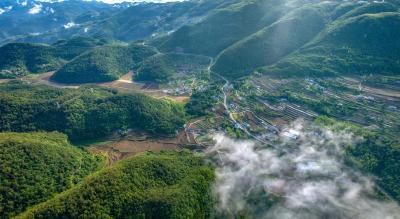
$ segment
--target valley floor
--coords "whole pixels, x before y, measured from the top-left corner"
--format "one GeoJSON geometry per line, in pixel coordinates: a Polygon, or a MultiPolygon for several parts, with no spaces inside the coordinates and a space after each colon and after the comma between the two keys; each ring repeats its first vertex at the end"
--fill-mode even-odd
{"type": "MultiPolygon", "coordinates": [[[[164,98],[171,99],[178,102],[184,102],[188,100],[190,96],[184,95],[180,96],[170,95],[163,91],[164,90],[159,89],[157,85],[149,83],[140,83],[132,81],[132,77],[133,73],[131,72],[124,75],[118,80],[110,82],[97,83],[83,84],[63,84],[54,82],[49,80],[54,73],[55,72],[48,72],[46,73],[26,76],[21,80],[27,81],[33,84],[41,84],[50,86],[58,88],[69,88],[74,89],[78,88],[83,85],[96,85],[104,87],[118,90],[122,92],[133,93],[142,93],[151,96],[155,98],[160,99],[164,98]]],[[[7,82],[7,79],[2,81],[7,82]]]]}

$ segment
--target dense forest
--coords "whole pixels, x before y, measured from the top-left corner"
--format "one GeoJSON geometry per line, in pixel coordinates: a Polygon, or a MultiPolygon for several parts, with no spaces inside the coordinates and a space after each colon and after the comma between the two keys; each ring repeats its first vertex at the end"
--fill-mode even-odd
{"type": "Polygon", "coordinates": [[[0,57],[0,78],[13,78],[22,76],[26,75],[30,73],[41,73],[50,71],[54,70],[58,68],[63,64],[63,60],[57,57],[55,57],[53,47],[46,45],[35,44],[15,43],[11,43],[13,44],[8,44],[0,48],[0,54],[3,54],[0,57]]]}
{"type": "Polygon", "coordinates": [[[398,28],[399,24],[399,2],[394,0],[379,2],[366,1],[357,3],[336,1],[324,2],[292,1],[286,5],[284,1],[258,0],[252,1],[236,1],[216,10],[199,23],[184,26],[167,36],[152,41],[164,52],[181,52],[207,55],[216,58],[212,70],[228,78],[234,79],[250,75],[255,72],[276,76],[288,77],[309,75],[318,76],[330,76],[348,74],[367,74],[371,73],[392,74],[398,74],[399,70],[398,54],[399,46],[398,28]]]}
{"type": "Polygon", "coordinates": [[[304,5],[283,17],[273,24],[262,29],[236,43],[220,53],[212,70],[232,78],[250,74],[255,68],[273,64],[294,51],[298,49],[315,37],[324,27],[327,15],[323,7],[315,6],[304,5]]]}
{"type": "Polygon", "coordinates": [[[212,210],[211,183],[215,177],[212,167],[203,164],[202,158],[187,152],[164,152],[159,154],[149,153],[126,159],[109,168],[104,169],[85,179],[83,183],[47,201],[32,208],[16,218],[177,218],[196,218],[200,219],[209,218],[212,210]]]}
{"type": "Polygon", "coordinates": [[[387,12],[372,14],[365,14],[344,19],[340,19],[332,24],[310,44],[275,64],[271,67],[260,69],[260,72],[268,74],[287,77],[298,76],[330,76],[348,74],[373,74],[396,75],[400,72],[399,61],[400,37],[397,28],[400,24],[400,17],[399,13],[387,12]],[[358,36],[365,36],[363,39],[358,36]],[[379,28],[379,32],[375,31],[379,28]]]}
{"type": "Polygon", "coordinates": [[[23,211],[28,207],[44,201],[65,190],[70,188],[79,182],[86,176],[103,166],[103,161],[102,157],[96,157],[68,143],[67,136],[59,133],[9,133],[0,133],[0,218],[8,218],[17,214],[23,211]]]}
{"type": "Polygon", "coordinates": [[[359,1],[337,0],[191,0],[167,2],[159,0],[143,0],[118,3],[111,0],[0,0],[0,218],[95,218],[190,219],[315,218],[394,219],[400,217],[400,74],[400,0],[359,1]]]}
{"type": "Polygon", "coordinates": [[[0,47],[0,71],[0,79],[5,78],[14,78],[26,75],[30,73],[42,73],[59,69],[62,66],[68,61],[75,57],[92,48],[109,43],[109,41],[102,39],[97,39],[80,37],[76,37],[68,40],[61,40],[52,45],[43,44],[21,43],[11,43],[0,47]]]}
{"type": "Polygon", "coordinates": [[[218,102],[219,94],[218,86],[214,84],[210,85],[203,89],[194,91],[191,97],[189,102],[185,105],[186,112],[190,115],[194,117],[199,116],[203,116],[212,114],[211,110],[216,103],[218,102]]]}
{"type": "Polygon", "coordinates": [[[185,119],[185,113],[182,105],[165,100],[157,100],[153,98],[139,94],[121,94],[116,91],[93,87],[83,87],[79,89],[58,89],[45,86],[37,86],[25,84],[21,82],[13,82],[0,85],[0,127],[1,131],[16,131],[20,132],[31,131],[59,131],[67,134],[72,141],[77,140],[104,137],[117,130],[138,129],[154,134],[161,135],[174,134],[176,130],[183,126],[185,119]]]}
{"type": "Polygon", "coordinates": [[[57,71],[51,78],[51,80],[62,83],[83,83],[104,82],[117,80],[123,75],[132,70],[134,66],[139,65],[141,61],[147,57],[155,54],[156,52],[154,48],[140,45],[133,45],[129,46],[123,45],[111,45],[97,48],[94,49],[77,57],[57,71]]]}
{"type": "Polygon", "coordinates": [[[134,80],[141,81],[147,81],[159,83],[165,83],[173,80],[179,78],[179,76],[198,75],[207,70],[208,67],[211,63],[210,57],[198,55],[179,53],[168,53],[164,54],[158,54],[145,59],[135,71],[136,73],[134,80]]]}

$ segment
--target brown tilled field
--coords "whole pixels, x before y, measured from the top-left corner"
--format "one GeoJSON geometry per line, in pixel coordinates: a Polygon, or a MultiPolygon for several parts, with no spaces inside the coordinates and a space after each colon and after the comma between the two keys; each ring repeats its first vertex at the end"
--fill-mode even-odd
{"type": "Polygon", "coordinates": [[[127,157],[136,155],[145,152],[150,151],[155,152],[159,152],[163,150],[179,150],[180,148],[177,143],[175,139],[170,140],[164,140],[154,141],[150,140],[140,141],[122,140],[110,143],[103,144],[90,147],[88,151],[95,154],[105,154],[108,159],[108,164],[110,165],[118,161],[127,157]]]}

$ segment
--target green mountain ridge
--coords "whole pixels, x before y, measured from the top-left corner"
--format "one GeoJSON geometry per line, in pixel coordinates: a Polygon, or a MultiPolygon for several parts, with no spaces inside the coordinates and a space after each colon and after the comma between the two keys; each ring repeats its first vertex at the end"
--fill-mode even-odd
{"type": "Polygon", "coordinates": [[[164,51],[176,51],[208,55],[216,57],[212,70],[217,73],[232,79],[249,75],[259,68],[265,66],[258,71],[278,75],[299,75],[306,74],[298,72],[310,71],[310,75],[319,72],[326,72],[325,75],[356,73],[361,74],[375,73],[394,74],[398,73],[396,57],[388,53],[396,53],[398,36],[395,30],[399,28],[396,18],[399,13],[399,6],[397,1],[389,1],[381,3],[360,3],[335,1],[331,2],[293,1],[287,4],[271,1],[260,1],[243,1],[230,4],[222,8],[212,11],[208,17],[199,23],[189,26],[185,26],[168,36],[154,42],[164,51]],[[359,34],[360,40],[366,34],[372,35],[364,39],[369,45],[368,51],[360,44],[351,44],[355,39],[347,39],[345,34],[340,32],[349,26],[356,29],[352,34],[359,34]],[[372,68],[367,66],[365,73],[356,71],[367,65],[362,63],[370,63],[375,58],[378,67],[372,68]],[[379,40],[368,41],[377,38],[380,33],[384,36],[386,46],[381,47],[379,40]],[[347,46],[352,48],[347,58],[344,57],[344,51],[347,46]],[[370,53],[376,53],[373,47],[381,48],[381,52],[379,56],[370,53]],[[363,67],[349,68],[353,63],[360,63],[363,67]],[[339,57],[327,58],[330,54],[343,54],[339,57]],[[337,35],[342,35],[342,38],[335,37],[335,42],[327,42],[337,35]],[[331,63],[326,66],[319,66],[318,63],[331,63]],[[365,51],[369,54],[364,57],[359,55],[365,51]],[[362,15],[364,19],[354,19],[362,15]],[[384,66],[384,62],[388,62],[388,66],[384,66]],[[387,30],[393,30],[389,34],[387,30]],[[343,61],[347,59],[355,59],[353,60],[343,61]]]}
{"type": "Polygon", "coordinates": [[[103,165],[102,159],[91,155],[69,144],[67,137],[63,134],[59,133],[9,133],[0,133],[0,183],[0,218],[7,218],[15,215],[23,211],[28,207],[44,201],[52,197],[56,194],[70,188],[79,182],[86,176],[93,172],[103,165]]]}
{"type": "MultiPolygon", "coordinates": [[[[73,0],[74,4],[98,4],[105,5],[108,7],[95,9],[77,10],[76,15],[71,16],[68,12],[65,15],[61,13],[71,8],[64,9],[62,2],[57,3],[61,8],[59,13],[58,11],[53,15],[40,17],[37,23],[41,24],[47,20],[50,24],[57,23],[57,26],[51,25],[52,28],[39,31],[31,31],[14,36],[9,37],[0,42],[2,44],[15,41],[20,42],[51,43],[55,42],[59,39],[81,36],[99,38],[110,38],[129,42],[143,39],[166,32],[173,31],[183,25],[190,23],[195,23],[207,15],[209,11],[235,0],[196,0],[176,2],[159,3],[151,2],[145,2],[133,4],[128,2],[111,5],[98,2],[94,3],[87,3],[87,1],[73,0]],[[69,28],[65,28],[64,25],[71,22],[76,24],[69,28]],[[59,20],[65,22],[60,24],[52,19],[54,16],[59,20]]],[[[37,29],[37,24],[32,29],[37,29]]],[[[21,24],[25,26],[27,22],[21,24]]],[[[1,30],[0,34],[4,34],[1,30]]]]}
{"type": "MultiPolygon", "coordinates": [[[[394,1],[372,3],[293,1],[286,3],[276,0],[251,0],[220,2],[212,4],[208,1],[190,2],[182,6],[175,20],[180,16],[188,16],[196,13],[191,9],[199,7],[203,9],[199,13],[205,18],[183,26],[170,34],[150,39],[150,43],[164,53],[183,53],[204,55],[214,57],[215,62],[211,70],[219,74],[232,79],[252,74],[255,70],[279,76],[314,74],[327,75],[355,73],[360,74],[378,73],[389,74],[398,74],[398,63],[396,54],[398,34],[394,30],[398,28],[397,16],[400,12],[398,3],[394,1]],[[386,40],[381,47],[379,34],[386,40]],[[367,66],[371,61],[376,63],[375,67],[367,66]],[[356,69],[365,69],[364,73],[356,69]],[[358,40],[366,42],[357,44],[358,40]],[[352,27],[355,31],[351,32],[352,27]]],[[[44,45],[28,44],[23,46],[39,48],[32,55],[30,49],[20,49],[12,61],[0,61],[1,78],[11,78],[52,70],[58,70],[51,80],[62,83],[85,83],[111,81],[115,80],[132,69],[137,69],[145,59],[157,53],[155,48],[140,48],[144,52],[136,54],[143,57],[131,59],[131,53],[134,49],[113,44],[112,41],[103,40],[96,42],[86,42],[86,48],[92,48],[90,52],[77,51],[70,54],[61,54],[71,44],[66,42],[62,46],[60,42],[53,44],[54,50],[44,45]],[[23,57],[35,57],[33,60],[23,57]]],[[[165,76],[161,81],[167,80],[176,73],[161,61],[158,67],[144,66],[139,67],[146,72],[156,71],[165,76]]],[[[142,13],[140,7],[135,7],[120,13],[129,16],[128,10],[133,10],[142,13]]],[[[167,10],[180,6],[177,2],[173,7],[169,5],[161,6],[167,10]]],[[[14,44],[10,44],[2,48],[6,53],[14,44]]],[[[138,80],[148,80],[143,76],[149,74],[141,74],[138,80]]],[[[130,22],[125,19],[118,18],[118,22],[130,22]]],[[[146,11],[148,6],[141,6],[146,11]]]]}
{"type": "Polygon", "coordinates": [[[276,22],[269,26],[251,35],[222,51],[218,56],[212,70],[230,78],[239,77],[245,75],[254,70],[254,68],[263,66],[275,63],[283,57],[299,48],[308,42],[318,34],[325,26],[326,15],[324,15],[323,9],[319,9],[318,6],[309,6],[307,5],[293,11],[276,22]]]}
{"type": "Polygon", "coordinates": [[[34,44],[12,43],[13,44],[8,44],[0,48],[0,54],[2,54],[0,58],[0,78],[13,78],[25,75],[29,73],[37,73],[51,71],[56,69],[63,64],[63,60],[54,56],[54,52],[52,47],[47,45],[34,44]]]}
{"type": "Polygon", "coordinates": [[[398,75],[400,72],[399,52],[400,46],[399,33],[397,29],[400,25],[400,13],[394,12],[384,12],[375,14],[365,14],[350,18],[344,21],[332,23],[316,40],[305,47],[287,57],[276,64],[262,69],[259,71],[269,74],[285,76],[296,76],[309,75],[328,76],[344,74],[377,74],[398,75]]]}
{"type": "Polygon", "coordinates": [[[105,169],[90,176],[77,186],[51,199],[28,210],[15,218],[122,218],[126,217],[133,218],[208,218],[212,209],[212,201],[210,193],[210,186],[214,176],[212,168],[203,164],[201,158],[185,152],[165,152],[158,154],[149,153],[126,159],[109,168],[105,169]]]}
{"type": "MultiPolygon", "coordinates": [[[[11,43],[0,46],[0,218],[130,218],[163,219],[249,218],[276,217],[276,210],[291,210],[284,216],[326,218],[353,215],[355,219],[374,211],[397,217],[400,194],[400,146],[397,134],[400,129],[400,0],[373,1],[321,0],[189,0],[180,2],[116,4],[114,10],[100,2],[97,10],[80,9],[68,16],[72,26],[42,27],[46,31],[39,34],[22,33],[24,26],[0,30],[0,45],[6,37],[11,43]],[[7,31],[13,29],[22,35],[8,36],[7,31]],[[272,166],[285,163],[280,172],[272,166]],[[318,148],[308,147],[318,139],[318,148]],[[107,156],[109,166],[105,166],[103,155],[107,156]],[[134,82],[123,76],[129,72],[134,82]],[[260,163],[260,170],[253,169],[255,163],[260,163]],[[273,162],[262,162],[271,158],[273,162]]],[[[11,0],[0,2],[0,27],[15,15],[4,11],[11,0]]],[[[67,0],[73,8],[82,0],[67,0]]],[[[39,21],[63,15],[55,12],[39,21]]],[[[49,13],[49,8],[42,8],[42,14],[49,13]]],[[[28,0],[29,7],[33,6],[35,1],[28,0]]]]}
{"type": "Polygon", "coordinates": [[[198,55],[179,53],[168,53],[164,54],[157,54],[146,59],[145,59],[135,71],[135,75],[134,80],[140,81],[144,81],[160,83],[165,83],[170,81],[176,78],[178,74],[184,75],[199,74],[207,70],[207,69],[211,63],[210,57],[198,55]]]}
{"type": "Polygon", "coordinates": [[[91,139],[109,136],[114,132],[119,130],[134,129],[138,129],[156,135],[167,135],[174,134],[176,130],[182,127],[185,121],[185,113],[183,107],[179,104],[164,100],[160,100],[140,94],[120,94],[116,91],[95,87],[83,87],[79,89],[59,89],[46,86],[41,86],[25,84],[20,82],[11,82],[7,84],[0,84],[0,131],[13,131],[18,132],[41,131],[59,131],[67,134],[71,140],[75,141],[85,139],[91,139]]]}
{"type": "Polygon", "coordinates": [[[62,83],[84,83],[103,82],[116,80],[121,76],[129,72],[137,62],[139,62],[147,56],[153,55],[156,52],[148,48],[133,47],[123,46],[103,46],[105,47],[96,48],[77,57],[65,65],[52,76],[51,80],[62,83]],[[139,50],[140,54],[134,55],[135,50],[139,50]]]}
{"type": "Polygon", "coordinates": [[[109,42],[105,40],[79,37],[68,40],[61,40],[52,45],[43,44],[21,43],[11,43],[0,47],[0,79],[7,78],[14,78],[24,76],[31,73],[35,74],[53,71],[58,69],[71,59],[80,54],[95,47],[109,43],[109,42]]]}
{"type": "Polygon", "coordinates": [[[239,40],[256,31],[260,28],[275,21],[282,14],[277,9],[283,2],[275,0],[271,1],[263,0],[251,0],[247,1],[238,1],[214,10],[202,21],[193,25],[187,25],[182,27],[172,34],[157,42],[162,51],[182,51],[186,53],[191,53],[211,56],[215,56],[224,49],[239,40]]]}

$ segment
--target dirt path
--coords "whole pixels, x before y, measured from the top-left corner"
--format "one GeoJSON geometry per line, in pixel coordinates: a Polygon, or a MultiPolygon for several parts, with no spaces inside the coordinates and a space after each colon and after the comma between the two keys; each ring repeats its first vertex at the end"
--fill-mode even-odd
{"type": "MultiPolygon", "coordinates": [[[[375,94],[383,96],[398,98],[400,98],[400,92],[398,91],[387,89],[379,88],[363,85],[362,84],[362,89],[363,91],[368,93],[375,94]]],[[[360,82],[357,80],[353,78],[345,77],[343,77],[347,86],[357,89],[359,88],[359,86],[360,82]]]]}
{"type": "Polygon", "coordinates": [[[21,79],[21,80],[31,82],[29,83],[36,84],[41,84],[50,86],[58,88],[71,88],[76,89],[80,87],[80,85],[76,84],[63,84],[50,81],[50,77],[54,74],[54,70],[53,72],[49,72],[41,74],[29,75],[22,78],[21,79]]]}
{"type": "Polygon", "coordinates": [[[5,83],[9,81],[11,79],[0,79],[0,84],[3,83],[5,83]]]}

